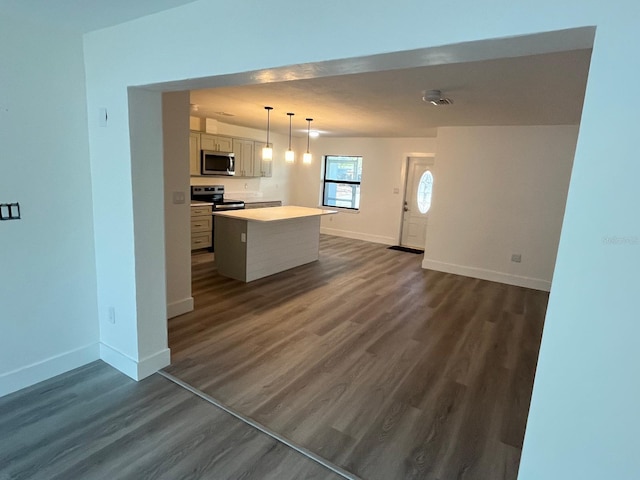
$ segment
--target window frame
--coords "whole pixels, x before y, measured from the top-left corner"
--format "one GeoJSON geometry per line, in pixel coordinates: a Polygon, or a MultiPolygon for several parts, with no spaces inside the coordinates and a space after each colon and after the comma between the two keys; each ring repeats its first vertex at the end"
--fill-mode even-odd
{"type": "Polygon", "coordinates": [[[327,184],[344,185],[349,185],[361,187],[362,180],[358,181],[346,180],[337,180],[327,179],[327,168],[329,163],[328,160],[331,157],[348,157],[358,159],[363,162],[363,155],[342,155],[328,154],[323,156],[323,176],[322,180],[323,184],[322,189],[322,196],[321,205],[325,207],[342,209],[354,212],[360,212],[360,205],[357,207],[348,207],[331,205],[327,205],[325,202],[327,184]]]}
{"type": "Polygon", "coordinates": [[[422,174],[418,183],[416,194],[416,204],[421,215],[425,215],[429,213],[432,204],[433,190],[434,177],[430,167],[427,167],[425,171],[422,174]],[[428,203],[425,210],[426,211],[422,211],[421,204],[419,196],[423,184],[423,180],[427,175],[430,179],[430,188],[428,192],[428,203]]]}

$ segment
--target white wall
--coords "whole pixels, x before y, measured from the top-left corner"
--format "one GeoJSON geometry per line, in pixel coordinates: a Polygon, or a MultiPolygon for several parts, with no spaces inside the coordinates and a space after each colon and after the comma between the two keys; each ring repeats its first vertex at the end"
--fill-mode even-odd
{"type": "Polygon", "coordinates": [[[429,216],[425,255],[423,267],[543,290],[550,290],[578,133],[578,126],[551,126],[547,127],[485,127],[439,128],[437,142],[438,154],[434,167],[434,185],[432,206],[429,216]],[[522,254],[522,263],[511,262],[511,254],[522,254]]]}
{"type": "Polygon", "coordinates": [[[343,209],[336,215],[331,215],[322,219],[321,232],[391,245],[398,243],[401,223],[406,163],[408,155],[431,154],[435,152],[436,138],[340,138],[320,137],[312,140],[310,149],[313,155],[313,164],[305,165],[299,162],[295,165],[295,173],[291,184],[292,190],[292,203],[304,206],[318,207],[322,202],[322,182],[323,155],[351,155],[363,157],[363,165],[360,207],[359,213],[343,209]],[[394,193],[394,189],[398,189],[398,193],[394,193]]]}
{"type": "Polygon", "coordinates": [[[191,255],[190,210],[189,143],[188,139],[189,131],[188,115],[189,111],[189,92],[184,92],[164,93],[162,106],[163,114],[164,178],[165,245],[167,297],[167,317],[170,318],[193,310],[193,301],[191,289],[191,255]],[[174,203],[174,192],[181,192],[184,196],[184,203],[174,203]]]}
{"type": "Polygon", "coordinates": [[[439,129],[437,138],[416,139],[354,138],[317,138],[312,145],[315,161],[311,166],[296,164],[292,184],[292,203],[309,206],[321,205],[322,180],[322,155],[363,155],[363,172],[360,212],[345,211],[322,220],[322,232],[387,244],[398,244],[401,227],[407,156],[437,154],[434,169],[434,197],[427,230],[427,242],[423,267],[534,288],[546,290],[550,289],[578,132],[576,126],[556,126],[552,127],[472,127],[439,129]],[[521,254],[523,261],[518,264],[510,261],[512,252],[521,254]]]}
{"type": "Polygon", "coordinates": [[[0,11],[0,202],[20,202],[23,220],[0,222],[0,396],[76,367],[98,358],[98,331],[91,194],[82,41],[79,35],[75,36],[21,19],[8,18],[0,11]]]}
{"type": "Polygon", "coordinates": [[[636,365],[640,364],[636,293],[640,249],[637,243],[605,243],[602,238],[614,236],[637,238],[640,227],[638,217],[640,164],[637,160],[637,113],[640,109],[640,91],[636,86],[640,60],[635,49],[640,42],[637,1],[627,0],[605,3],[594,0],[538,0],[479,2],[472,0],[451,0],[446,9],[456,15],[438,15],[438,22],[428,22],[443,6],[430,1],[408,0],[400,3],[376,2],[374,15],[362,15],[362,3],[351,0],[313,4],[289,0],[250,2],[200,0],[188,5],[84,36],[89,119],[104,105],[112,112],[110,128],[100,129],[94,122],[89,123],[93,183],[99,311],[103,325],[106,305],[115,301],[126,320],[112,332],[126,347],[137,323],[135,298],[136,284],[144,281],[164,290],[164,280],[156,282],[154,268],[134,270],[134,227],[126,86],[219,75],[282,66],[555,30],[588,25],[598,26],[580,131],[520,471],[520,480],[578,478],[585,480],[606,478],[629,479],[640,477],[640,459],[634,447],[640,420],[637,412],[640,396],[636,365]],[[201,18],[224,18],[228,24],[242,24],[242,34],[214,50],[210,40],[211,24],[201,18]],[[337,19],[350,26],[338,35],[305,35],[291,25],[306,25],[312,18],[314,32],[333,31],[337,19]],[[604,101],[613,89],[622,101],[604,101]],[[115,230],[119,237],[104,241],[115,230]]]}

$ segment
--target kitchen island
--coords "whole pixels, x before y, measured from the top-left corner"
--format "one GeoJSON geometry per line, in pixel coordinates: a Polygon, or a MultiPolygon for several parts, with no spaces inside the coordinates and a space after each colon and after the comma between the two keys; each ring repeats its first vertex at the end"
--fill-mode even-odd
{"type": "Polygon", "coordinates": [[[255,209],[214,212],[215,230],[214,228],[215,262],[219,273],[224,276],[248,282],[318,260],[319,250],[320,216],[338,213],[332,210],[294,206],[280,206],[255,209]]]}

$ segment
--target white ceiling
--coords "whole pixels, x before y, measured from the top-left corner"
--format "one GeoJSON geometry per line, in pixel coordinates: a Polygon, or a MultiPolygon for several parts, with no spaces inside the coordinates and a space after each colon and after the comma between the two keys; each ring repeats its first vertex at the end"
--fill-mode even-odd
{"type": "Polygon", "coordinates": [[[545,54],[381,71],[248,85],[231,86],[191,91],[191,103],[199,106],[193,116],[215,118],[222,122],[265,130],[267,117],[264,106],[272,106],[271,129],[288,134],[288,112],[293,112],[294,135],[306,134],[306,117],[314,118],[311,127],[324,135],[350,137],[415,137],[434,136],[436,127],[445,126],[511,125],[544,125],[579,124],[591,53],[590,48],[545,54]],[[421,100],[425,90],[439,89],[455,102],[448,106],[434,106],[421,100]]]}

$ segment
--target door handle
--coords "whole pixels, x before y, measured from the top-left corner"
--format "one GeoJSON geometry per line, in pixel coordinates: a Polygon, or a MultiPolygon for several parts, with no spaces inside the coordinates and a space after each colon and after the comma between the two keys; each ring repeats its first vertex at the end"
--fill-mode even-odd
{"type": "Polygon", "coordinates": [[[406,212],[410,211],[409,210],[407,206],[405,206],[403,210],[406,212]]]}

